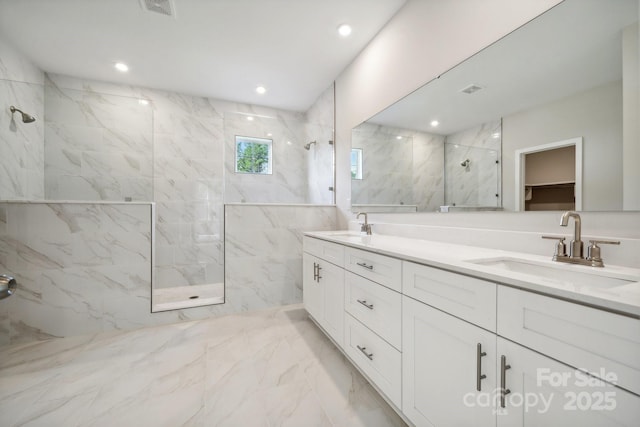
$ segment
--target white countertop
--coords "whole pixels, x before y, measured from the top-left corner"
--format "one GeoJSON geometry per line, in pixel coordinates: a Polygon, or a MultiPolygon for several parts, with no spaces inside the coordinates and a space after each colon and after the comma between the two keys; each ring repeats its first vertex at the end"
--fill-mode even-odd
{"type": "Polygon", "coordinates": [[[506,251],[386,235],[363,236],[358,233],[344,230],[340,231],[306,232],[305,235],[409,261],[444,269],[506,285],[586,304],[640,318],[640,269],[608,265],[602,268],[553,262],[551,256],[547,257],[518,252],[506,251]],[[474,262],[493,259],[502,260],[513,260],[550,268],[552,272],[571,277],[573,271],[578,277],[587,274],[598,281],[599,277],[621,279],[620,284],[605,286],[594,284],[581,284],[580,280],[562,279],[554,277],[544,277],[534,274],[518,272],[490,265],[482,265],[474,262]]]}

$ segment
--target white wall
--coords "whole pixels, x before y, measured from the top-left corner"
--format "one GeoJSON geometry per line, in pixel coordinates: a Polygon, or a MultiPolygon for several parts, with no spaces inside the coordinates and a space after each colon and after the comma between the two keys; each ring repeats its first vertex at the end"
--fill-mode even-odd
{"type": "Polygon", "coordinates": [[[503,118],[503,163],[503,207],[507,210],[514,210],[515,186],[515,150],[559,141],[583,136],[583,211],[622,210],[622,171],[620,167],[623,158],[622,133],[622,90],[621,81],[611,83],[606,84],[552,103],[507,116],[503,118]]]}

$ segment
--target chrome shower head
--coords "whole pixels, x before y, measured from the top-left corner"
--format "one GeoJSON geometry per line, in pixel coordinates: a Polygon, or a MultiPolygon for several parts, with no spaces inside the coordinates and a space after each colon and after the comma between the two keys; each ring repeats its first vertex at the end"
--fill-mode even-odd
{"type": "Polygon", "coordinates": [[[307,144],[303,146],[306,150],[310,150],[310,148],[312,144],[316,144],[316,141],[312,141],[307,144]]]}
{"type": "Polygon", "coordinates": [[[35,121],[36,119],[32,116],[28,114],[13,106],[10,106],[10,110],[12,114],[16,112],[16,111],[20,113],[21,113],[23,123],[31,123],[35,121]]]}
{"type": "Polygon", "coordinates": [[[468,167],[470,165],[470,161],[469,159],[465,159],[464,161],[459,164],[463,167],[468,167]]]}

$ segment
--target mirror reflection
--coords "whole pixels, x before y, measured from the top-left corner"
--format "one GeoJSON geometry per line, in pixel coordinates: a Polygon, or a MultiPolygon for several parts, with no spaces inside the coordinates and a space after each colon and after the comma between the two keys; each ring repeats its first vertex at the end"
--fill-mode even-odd
{"type": "Polygon", "coordinates": [[[384,211],[491,210],[556,210],[562,205],[590,211],[640,210],[625,194],[637,192],[638,180],[629,164],[623,165],[624,154],[638,149],[637,121],[638,115],[638,0],[566,0],[554,8],[475,55],[353,129],[351,147],[363,149],[362,165],[363,180],[352,180],[352,210],[384,211]],[[563,163],[554,161],[556,150],[578,139],[581,149],[574,149],[574,162],[563,163]],[[566,178],[565,170],[573,170],[573,177],[566,178]],[[533,175],[547,178],[528,181],[533,175]],[[548,160],[535,162],[540,156],[548,160]]]}

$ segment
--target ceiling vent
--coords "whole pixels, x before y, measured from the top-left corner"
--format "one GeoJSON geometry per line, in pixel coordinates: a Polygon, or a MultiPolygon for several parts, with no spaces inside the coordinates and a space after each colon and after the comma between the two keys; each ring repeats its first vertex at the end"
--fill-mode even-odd
{"type": "Polygon", "coordinates": [[[472,94],[484,88],[480,86],[475,84],[472,84],[460,90],[460,92],[468,94],[472,94]]]}
{"type": "Polygon", "coordinates": [[[140,0],[141,6],[144,10],[157,13],[168,16],[175,17],[175,7],[172,0],[140,0]]]}

